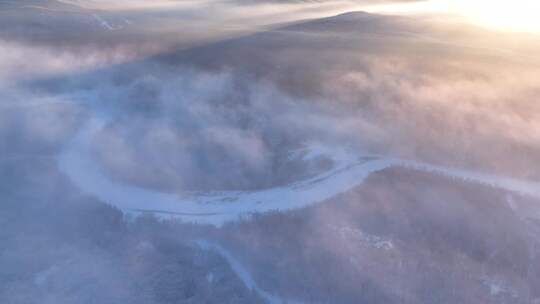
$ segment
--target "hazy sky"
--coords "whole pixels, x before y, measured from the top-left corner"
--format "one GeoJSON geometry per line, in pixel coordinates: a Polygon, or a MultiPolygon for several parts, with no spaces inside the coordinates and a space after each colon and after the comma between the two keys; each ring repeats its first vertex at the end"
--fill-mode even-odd
{"type": "Polygon", "coordinates": [[[518,0],[514,1],[498,0],[428,0],[426,1],[416,1],[411,3],[399,4],[394,3],[388,4],[379,4],[368,7],[367,10],[375,12],[391,12],[400,13],[404,12],[413,13],[440,13],[453,15],[457,17],[463,17],[466,21],[490,28],[508,31],[540,32],[540,1],[532,0],[518,0]]]}
{"type": "MultiPolygon", "coordinates": [[[[87,1],[63,0],[59,2],[90,8],[113,10],[173,9],[188,9],[206,7],[225,7],[235,3],[264,5],[264,9],[258,8],[259,14],[266,15],[273,12],[287,14],[302,7],[305,12],[311,8],[315,11],[336,12],[353,8],[370,12],[421,13],[430,13],[445,14],[461,18],[465,21],[500,30],[531,32],[540,32],[540,19],[538,15],[540,8],[540,2],[535,0],[516,0],[512,1],[500,0],[362,0],[328,0],[310,1],[288,0],[245,0],[223,1],[209,0],[195,1],[162,0],[156,1],[134,0],[120,0],[114,1],[92,0],[87,1]]],[[[239,12],[248,8],[238,8],[234,9],[239,12]]],[[[253,18],[253,11],[249,14],[253,18]]]]}

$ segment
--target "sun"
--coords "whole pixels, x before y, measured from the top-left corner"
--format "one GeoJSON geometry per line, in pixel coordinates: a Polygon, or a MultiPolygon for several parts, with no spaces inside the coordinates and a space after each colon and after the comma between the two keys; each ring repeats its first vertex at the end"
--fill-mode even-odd
{"type": "Polygon", "coordinates": [[[446,0],[445,2],[450,12],[460,15],[472,22],[502,30],[533,32],[540,33],[540,0],[446,0]]]}
{"type": "Polygon", "coordinates": [[[375,13],[404,13],[408,14],[429,13],[441,13],[448,14],[464,19],[468,22],[497,30],[540,33],[540,0],[417,0],[419,1],[391,2],[386,4],[372,5],[362,8],[375,13]]]}

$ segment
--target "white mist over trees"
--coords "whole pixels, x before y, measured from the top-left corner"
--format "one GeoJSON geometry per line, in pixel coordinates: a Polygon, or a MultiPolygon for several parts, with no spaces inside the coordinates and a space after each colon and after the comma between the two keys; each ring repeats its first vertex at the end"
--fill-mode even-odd
{"type": "Polygon", "coordinates": [[[182,1],[22,1],[0,1],[0,296],[0,303],[413,303],[536,303],[540,301],[540,201],[533,195],[540,178],[540,131],[538,38],[532,35],[501,33],[452,22],[441,16],[387,16],[349,11],[354,7],[386,1],[261,1],[255,0],[186,2],[182,1]],[[62,157],[92,120],[103,123],[81,146],[91,167],[107,180],[87,178],[91,171],[80,170],[78,180],[66,173],[62,157]],[[153,210],[162,196],[224,212],[227,222],[216,226],[191,223],[180,219],[217,216],[209,213],[183,214],[183,205],[173,210],[153,210]],[[383,166],[355,179],[341,178],[364,165],[403,160],[419,165],[383,166]],[[144,210],[120,210],[113,206],[129,206],[130,194],[159,193],[146,202],[144,210]],[[254,199],[262,194],[276,194],[281,211],[258,213],[270,199],[254,199]],[[100,187],[142,190],[100,197],[100,187]],[[328,188],[338,181],[345,183],[335,193],[328,188]],[[238,203],[249,207],[236,217],[238,203]]]}

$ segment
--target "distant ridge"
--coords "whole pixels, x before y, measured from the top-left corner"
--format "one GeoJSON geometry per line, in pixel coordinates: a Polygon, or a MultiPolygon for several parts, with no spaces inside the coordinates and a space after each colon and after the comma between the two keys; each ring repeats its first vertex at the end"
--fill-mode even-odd
{"type": "Polygon", "coordinates": [[[27,9],[31,8],[42,9],[47,9],[53,11],[70,11],[72,12],[81,11],[83,8],[77,5],[67,2],[54,0],[22,0],[18,1],[8,0],[0,0],[0,9],[27,9]]]}

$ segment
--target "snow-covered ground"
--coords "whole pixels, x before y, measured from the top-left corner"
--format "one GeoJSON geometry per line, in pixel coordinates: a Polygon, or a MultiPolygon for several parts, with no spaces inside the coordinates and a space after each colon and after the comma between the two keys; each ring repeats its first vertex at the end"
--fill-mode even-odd
{"type": "Polygon", "coordinates": [[[269,304],[282,304],[286,303],[293,304],[300,304],[300,302],[289,300],[282,299],[267,292],[260,288],[252,277],[248,270],[230,253],[224,248],[218,244],[204,240],[200,240],[195,242],[201,249],[206,250],[212,250],[216,252],[225,259],[226,259],[229,264],[231,268],[242,281],[247,288],[256,292],[269,304]]]}
{"type": "Polygon", "coordinates": [[[305,159],[321,156],[325,156],[333,160],[334,164],[333,168],[314,177],[285,186],[255,191],[228,191],[201,193],[187,193],[183,195],[170,194],[126,184],[113,180],[105,174],[91,154],[90,140],[105,125],[106,121],[98,118],[93,118],[65,148],[58,160],[60,169],[83,191],[117,207],[127,213],[134,214],[150,212],[163,219],[174,218],[190,222],[219,226],[228,221],[234,221],[254,213],[262,213],[270,211],[283,211],[301,208],[331,198],[360,184],[371,174],[392,167],[405,167],[459,179],[488,185],[540,198],[540,185],[537,183],[475,172],[380,156],[357,155],[342,148],[325,146],[321,144],[313,144],[307,147],[307,153],[303,153],[305,159]]]}

